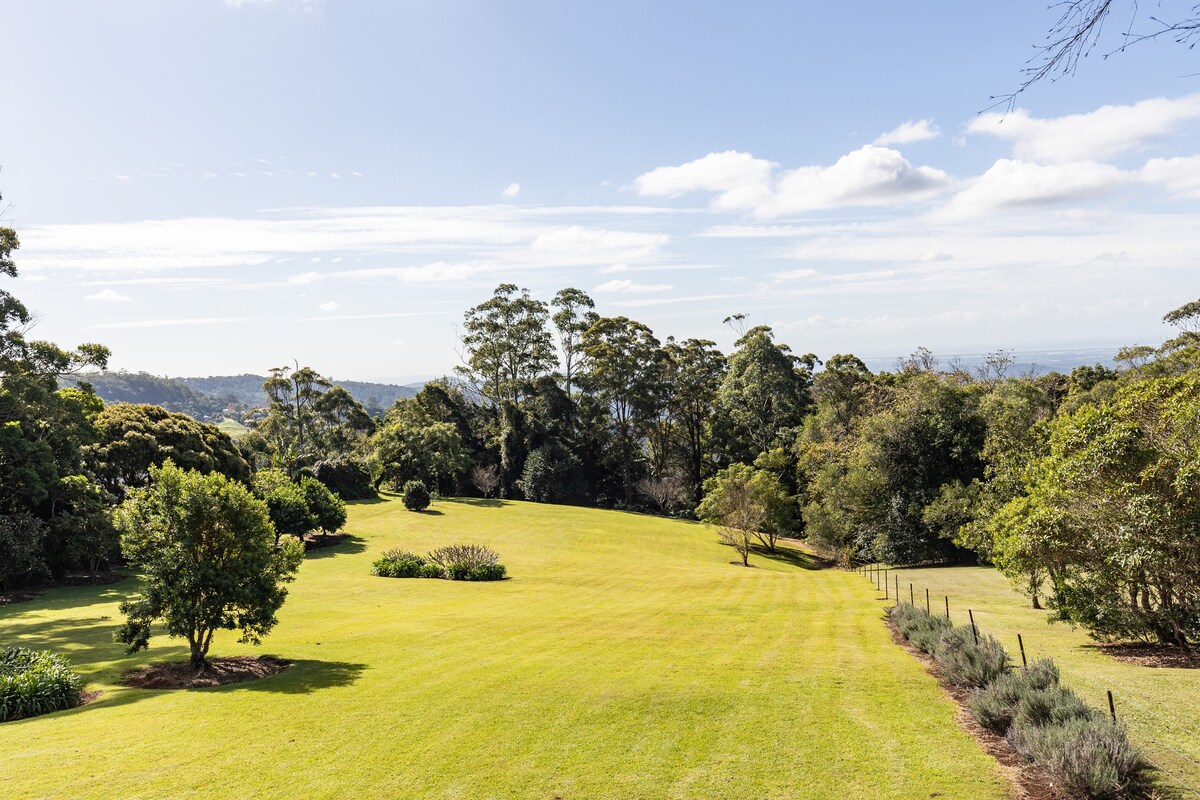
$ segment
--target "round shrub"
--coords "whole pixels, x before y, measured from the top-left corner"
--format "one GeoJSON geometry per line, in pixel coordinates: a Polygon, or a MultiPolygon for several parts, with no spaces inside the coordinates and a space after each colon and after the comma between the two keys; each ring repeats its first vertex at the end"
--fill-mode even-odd
{"type": "Polygon", "coordinates": [[[1089,718],[1075,718],[1059,724],[1039,725],[1017,718],[1007,737],[1008,742],[1023,756],[1036,763],[1056,778],[1066,788],[1076,794],[1092,798],[1126,797],[1129,790],[1142,782],[1147,766],[1139,751],[1129,742],[1124,726],[1098,713],[1089,718]]]}
{"type": "Polygon", "coordinates": [[[492,581],[503,580],[506,576],[506,568],[501,564],[497,563],[473,567],[468,570],[467,575],[465,579],[471,581],[492,581]]]}
{"type": "Polygon", "coordinates": [[[25,648],[9,647],[0,656],[0,721],[20,719],[78,706],[81,701],[82,679],[71,670],[69,661],[65,657],[46,651],[36,651],[25,648]]]}
{"type": "Polygon", "coordinates": [[[1058,669],[1050,659],[1039,659],[1027,668],[1000,676],[987,687],[973,694],[968,701],[968,708],[977,722],[995,733],[1002,734],[1007,732],[1026,697],[1039,692],[1044,692],[1057,687],[1059,678],[1058,669]]]}
{"type": "Polygon", "coordinates": [[[405,507],[411,511],[423,511],[430,505],[431,499],[430,492],[423,482],[415,480],[406,482],[402,489],[402,500],[405,507]]]}

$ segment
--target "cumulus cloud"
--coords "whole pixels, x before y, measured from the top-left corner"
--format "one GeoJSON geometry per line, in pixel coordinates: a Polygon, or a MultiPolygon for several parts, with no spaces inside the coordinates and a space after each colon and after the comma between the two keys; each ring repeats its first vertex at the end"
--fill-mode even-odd
{"type": "Polygon", "coordinates": [[[942,134],[930,118],[916,121],[908,121],[889,131],[882,134],[875,139],[873,144],[883,146],[905,144],[938,138],[942,134]]]}
{"type": "Polygon", "coordinates": [[[93,294],[86,296],[87,301],[107,303],[121,303],[130,301],[130,297],[122,295],[111,289],[107,288],[93,294]]]}
{"type": "Polygon", "coordinates": [[[1145,164],[1139,176],[1146,182],[1163,186],[1169,192],[1175,196],[1200,199],[1200,156],[1181,157],[1152,159],[1145,164]]]}
{"type": "Polygon", "coordinates": [[[831,166],[808,166],[775,174],[775,164],[744,153],[732,152],[718,153],[675,167],[661,167],[637,178],[634,185],[641,194],[668,196],[700,190],[718,193],[712,204],[717,209],[750,211],[761,217],[776,217],[816,210],[853,206],[879,206],[927,198],[944,190],[952,181],[946,173],[933,167],[912,165],[898,150],[873,145],[867,145],[842,157],[831,166]]]}
{"type": "Polygon", "coordinates": [[[593,291],[600,292],[627,293],[645,293],[669,291],[675,287],[668,284],[640,284],[628,279],[614,279],[595,287],[593,291]]]}
{"type": "Polygon", "coordinates": [[[1157,98],[1145,100],[1129,105],[1105,105],[1091,112],[1052,118],[1036,118],[1021,108],[1008,114],[992,113],[980,115],[969,124],[967,131],[995,136],[1013,142],[1013,156],[1019,159],[1047,162],[1087,161],[1110,158],[1141,147],[1174,131],[1180,122],[1200,117],[1200,93],[1175,99],[1157,98]]]}
{"type": "Polygon", "coordinates": [[[339,307],[338,303],[334,301],[329,301],[319,305],[318,310],[325,312],[330,312],[338,309],[339,307]]]}
{"type": "Polygon", "coordinates": [[[521,190],[521,184],[514,182],[506,186],[501,192],[502,196],[509,198],[517,197],[521,190]]]}
{"type": "Polygon", "coordinates": [[[944,217],[970,217],[1001,209],[1037,207],[1093,199],[1133,179],[1132,175],[1111,165],[1092,161],[1045,165],[1001,158],[935,214],[944,217]]]}

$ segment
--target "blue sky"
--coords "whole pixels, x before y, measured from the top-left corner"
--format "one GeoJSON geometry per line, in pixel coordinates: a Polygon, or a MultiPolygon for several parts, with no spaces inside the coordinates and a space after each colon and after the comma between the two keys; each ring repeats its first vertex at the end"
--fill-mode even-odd
{"type": "Polygon", "coordinates": [[[457,363],[456,324],[501,281],[514,282],[547,299],[565,285],[589,290],[603,313],[640,318],[664,337],[706,336],[731,345],[723,317],[743,311],[801,352],[896,355],[925,344],[943,353],[1158,342],[1163,312],[1199,295],[1200,81],[1195,54],[1167,42],[1147,44],[1105,60],[1093,54],[1074,77],[1034,86],[1009,115],[981,114],[992,95],[1016,88],[1024,60],[1053,21],[1043,2],[975,3],[353,2],[346,0],[63,2],[7,0],[0,6],[7,98],[0,133],[0,189],[23,242],[12,290],[41,315],[37,334],[66,344],[95,339],[114,348],[113,366],[178,376],[256,372],[297,359],[337,378],[394,379],[448,372],[457,363]]]}

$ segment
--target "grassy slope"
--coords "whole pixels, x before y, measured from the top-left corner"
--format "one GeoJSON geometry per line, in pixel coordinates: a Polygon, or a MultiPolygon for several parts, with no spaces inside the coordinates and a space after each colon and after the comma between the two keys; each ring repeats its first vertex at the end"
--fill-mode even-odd
{"type": "MultiPolygon", "coordinates": [[[[104,697],[88,707],[0,726],[0,785],[10,797],[136,798],[245,797],[638,798],[999,798],[1008,796],[994,763],[955,725],[953,707],[916,662],[888,639],[872,590],[857,575],[756,558],[758,569],[730,565],[731,553],[700,525],[618,513],[517,503],[437,502],[433,514],[412,514],[393,501],[352,506],[349,530],[361,538],[306,561],[276,629],[262,650],[297,660],[288,672],[249,684],[196,691],[146,692],[113,686],[121,670],[139,662],[181,659],[183,647],[155,638],[151,652],[125,658],[111,642],[119,599],[132,585],[57,590],[34,602],[0,609],[0,638],[67,652],[104,697]],[[374,554],[396,544],[419,550],[457,541],[488,543],[500,551],[514,579],[495,585],[373,578],[367,573],[374,554]]],[[[227,635],[216,642],[217,654],[253,652],[227,635]]]]}
{"type": "Polygon", "coordinates": [[[231,437],[235,441],[248,432],[249,428],[236,420],[226,417],[215,426],[231,437]]]}
{"type": "Polygon", "coordinates": [[[908,599],[910,582],[914,584],[919,605],[924,605],[924,587],[930,588],[934,610],[944,611],[944,596],[950,595],[951,615],[956,623],[967,624],[967,607],[972,609],[979,628],[997,636],[1019,663],[1017,633],[1022,635],[1029,659],[1046,656],[1054,658],[1061,667],[1065,681],[1097,708],[1107,709],[1106,690],[1113,690],[1118,715],[1128,723],[1133,737],[1153,759],[1181,779],[1187,786],[1200,787],[1200,670],[1143,667],[1117,661],[1098,650],[1085,632],[1060,623],[1047,625],[1047,612],[1032,610],[1028,600],[1015,593],[1002,575],[989,567],[898,570],[890,574],[899,576],[902,597],[908,599]]]}

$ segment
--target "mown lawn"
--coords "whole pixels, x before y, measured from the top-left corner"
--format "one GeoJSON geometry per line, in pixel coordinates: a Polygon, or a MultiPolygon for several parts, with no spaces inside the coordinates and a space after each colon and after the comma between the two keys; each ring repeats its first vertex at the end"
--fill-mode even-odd
{"type": "Polygon", "coordinates": [[[1175,775],[1163,780],[1189,796],[1200,795],[1200,669],[1154,668],[1118,661],[1096,646],[1085,631],[1061,623],[1047,624],[1048,612],[1033,610],[1028,599],[1017,594],[999,571],[981,566],[892,571],[889,575],[899,577],[902,599],[908,599],[911,582],[919,605],[924,605],[924,588],[931,589],[933,611],[945,613],[945,596],[949,595],[952,619],[958,624],[968,624],[968,608],[972,610],[978,627],[1000,638],[1017,664],[1020,660],[1017,633],[1023,637],[1028,658],[1050,656],[1060,665],[1064,681],[1093,706],[1108,710],[1107,691],[1112,690],[1118,716],[1128,723],[1132,737],[1154,761],[1175,775]]]}
{"type": "Polygon", "coordinates": [[[182,646],[156,638],[149,652],[128,658],[111,641],[121,597],[137,588],[133,581],[97,588],[55,590],[37,600],[0,609],[0,642],[66,651],[102,698],[84,708],[0,726],[0,795],[6,798],[735,798],[1000,798],[1009,796],[996,765],[955,723],[953,706],[915,660],[889,640],[873,590],[855,573],[817,569],[799,552],[774,561],[754,556],[755,569],[741,569],[703,526],[621,513],[528,504],[444,500],[426,514],[412,514],[393,499],[352,506],[349,529],[357,539],[311,556],[302,567],[277,628],[261,649],[239,646],[229,634],[216,641],[214,655],[264,652],[295,660],[289,671],[256,682],[213,689],[157,692],[120,688],[121,671],[150,660],[181,660],[182,646]],[[368,569],[377,552],[399,545],[419,551],[461,541],[489,544],[500,551],[513,579],[490,584],[374,578],[368,569]]]}

